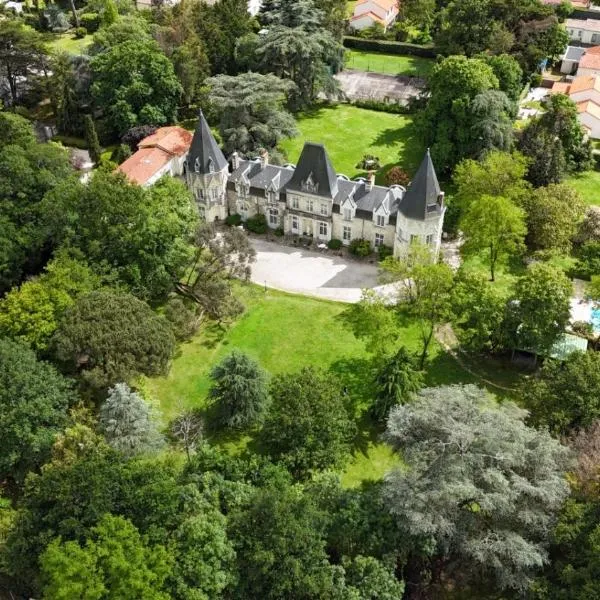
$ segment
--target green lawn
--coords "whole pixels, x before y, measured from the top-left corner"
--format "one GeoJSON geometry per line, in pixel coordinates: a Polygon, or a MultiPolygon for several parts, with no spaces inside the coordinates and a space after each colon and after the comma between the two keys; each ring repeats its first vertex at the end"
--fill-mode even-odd
{"type": "MultiPolygon", "coordinates": [[[[348,390],[358,427],[352,456],[342,474],[343,484],[349,486],[359,485],[361,481],[381,478],[398,460],[389,447],[380,441],[381,430],[372,423],[365,413],[369,399],[373,396],[372,365],[362,343],[343,324],[342,315],[348,305],[282,293],[253,286],[245,286],[239,290],[247,308],[243,316],[226,330],[210,324],[191,341],[182,345],[167,377],[145,379],[140,383],[148,397],[155,401],[167,422],[184,408],[206,409],[210,370],[215,363],[234,349],[239,349],[254,357],[272,374],[294,371],[310,365],[328,369],[341,376],[348,390]]],[[[453,358],[434,345],[426,376],[426,385],[438,385],[454,383],[472,383],[477,380],[461,368],[453,358]]],[[[210,440],[232,452],[242,452],[252,440],[252,434],[225,434],[211,436],[210,440]]],[[[418,331],[414,325],[405,323],[398,341],[413,349],[418,347],[418,331]]],[[[514,382],[508,374],[499,380],[503,384],[514,382]]],[[[488,376],[483,365],[475,370],[488,376]]]]}
{"type": "Polygon", "coordinates": [[[340,104],[332,106],[324,105],[300,115],[298,119],[299,135],[292,139],[283,141],[280,145],[290,161],[296,163],[305,141],[324,143],[336,171],[351,178],[366,174],[355,166],[365,153],[379,157],[382,166],[377,175],[377,183],[383,183],[383,176],[390,167],[398,164],[412,174],[422,159],[425,150],[421,140],[416,137],[412,116],[392,114],[364,109],[345,104],[340,104]]]}
{"type": "Polygon", "coordinates": [[[348,0],[346,6],[347,17],[352,17],[354,13],[354,8],[356,4],[357,0],[348,0]]]}
{"type": "Polygon", "coordinates": [[[579,175],[574,175],[566,181],[577,190],[582,196],[585,202],[590,205],[600,205],[600,171],[589,171],[579,175]]]}
{"type": "Polygon", "coordinates": [[[76,39],[72,33],[68,32],[61,34],[55,34],[49,45],[54,50],[66,52],[73,55],[80,55],[84,53],[87,48],[91,45],[93,38],[92,34],[80,39],[76,39]]]}
{"type": "Polygon", "coordinates": [[[406,56],[354,50],[346,49],[345,60],[345,64],[346,68],[379,73],[395,75],[412,76],[427,78],[436,62],[432,59],[410,56],[406,56]]]}

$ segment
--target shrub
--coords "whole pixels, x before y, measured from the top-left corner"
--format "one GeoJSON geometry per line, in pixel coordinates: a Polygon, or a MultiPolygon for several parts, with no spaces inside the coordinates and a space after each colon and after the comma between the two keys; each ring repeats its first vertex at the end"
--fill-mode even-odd
{"type": "Polygon", "coordinates": [[[85,13],[80,16],[80,23],[89,33],[93,33],[97,31],[99,27],[100,23],[100,19],[99,14],[94,12],[95,13],[85,13]]]}
{"type": "Polygon", "coordinates": [[[344,46],[353,49],[386,53],[390,54],[419,56],[427,58],[436,58],[438,53],[434,46],[426,46],[404,42],[382,40],[364,39],[359,37],[349,36],[345,36],[343,42],[344,46]]]}
{"type": "Polygon", "coordinates": [[[237,226],[239,226],[242,222],[242,218],[240,214],[235,213],[235,214],[228,215],[225,220],[225,224],[232,227],[237,226]]]}
{"type": "Polygon", "coordinates": [[[361,160],[357,164],[355,168],[359,169],[370,170],[378,170],[380,167],[380,162],[379,157],[369,154],[364,154],[361,160]]]}
{"type": "Polygon", "coordinates": [[[580,249],[576,269],[579,277],[586,279],[590,279],[592,275],[600,273],[600,242],[586,242],[580,249]]]}
{"type": "Polygon", "coordinates": [[[282,227],[278,227],[273,231],[274,235],[278,237],[282,237],[284,235],[284,231],[282,227]]]}
{"type": "Polygon", "coordinates": [[[394,166],[387,171],[385,175],[385,181],[388,186],[395,185],[407,186],[410,182],[410,177],[406,171],[400,167],[394,166]]]}
{"type": "Polygon", "coordinates": [[[349,247],[351,254],[361,257],[365,257],[371,254],[372,250],[370,241],[360,238],[356,238],[351,241],[349,247]]]}
{"type": "Polygon", "coordinates": [[[342,241],[334,238],[334,239],[329,240],[328,244],[327,244],[329,249],[334,250],[339,250],[342,246],[342,241]]]}
{"type": "Polygon", "coordinates": [[[266,217],[262,214],[258,214],[246,220],[246,228],[250,231],[257,234],[262,234],[266,233],[268,227],[266,217]]]}
{"type": "Polygon", "coordinates": [[[539,87],[541,84],[543,79],[541,74],[537,73],[533,73],[530,77],[530,82],[532,87],[539,87]]]}
{"type": "Polygon", "coordinates": [[[129,145],[132,151],[136,151],[139,143],[141,141],[145,138],[151,135],[156,132],[157,127],[150,125],[140,125],[142,126],[137,126],[130,129],[122,136],[121,141],[123,143],[129,145]]]}
{"type": "Polygon", "coordinates": [[[82,26],[77,28],[76,27],[74,34],[76,39],[80,39],[84,38],[87,34],[88,32],[86,28],[87,27],[82,26]]]}
{"type": "Polygon", "coordinates": [[[415,111],[411,107],[395,102],[387,102],[371,99],[365,100],[357,100],[352,102],[353,105],[359,108],[363,108],[376,111],[394,114],[408,114],[415,111]]]}
{"type": "Polygon", "coordinates": [[[121,144],[115,148],[111,155],[110,160],[116,163],[120,164],[130,157],[132,153],[130,147],[125,144],[121,144]]]}
{"type": "Polygon", "coordinates": [[[385,245],[382,245],[378,246],[378,251],[379,261],[383,261],[386,258],[393,255],[393,248],[389,246],[385,245]]]}

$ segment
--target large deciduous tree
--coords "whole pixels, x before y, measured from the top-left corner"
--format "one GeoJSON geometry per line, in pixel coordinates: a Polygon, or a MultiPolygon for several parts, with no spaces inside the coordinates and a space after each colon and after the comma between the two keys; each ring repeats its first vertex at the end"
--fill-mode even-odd
{"type": "Polygon", "coordinates": [[[126,383],[117,383],[113,388],[109,389],[108,397],[100,407],[98,419],[99,428],[109,444],[115,449],[128,457],[136,455],[155,452],[164,446],[164,439],[159,430],[156,416],[150,405],[137,393],[131,390],[126,383]]]}
{"type": "Polygon", "coordinates": [[[355,430],[346,406],[340,383],[330,375],[318,371],[312,368],[306,368],[299,372],[279,375],[274,378],[271,385],[272,403],[261,432],[261,439],[268,454],[274,459],[285,465],[296,478],[301,479],[308,477],[312,471],[339,466],[349,452],[349,443],[355,430]]]}
{"type": "Polygon", "coordinates": [[[66,312],[54,337],[55,356],[66,365],[69,370],[80,374],[84,381],[97,389],[106,388],[118,382],[127,381],[138,374],[153,375],[165,374],[174,350],[174,337],[166,320],[153,312],[147,304],[128,294],[105,291],[97,291],[80,297],[66,312]]]}
{"type": "Polygon", "coordinates": [[[569,490],[564,475],[567,464],[568,450],[544,432],[526,426],[523,421],[527,413],[510,402],[498,404],[482,389],[469,385],[425,389],[412,403],[393,408],[388,421],[386,438],[402,456],[407,468],[397,469],[387,476],[384,491],[389,508],[409,542],[409,554],[405,574],[410,597],[417,598],[427,583],[439,592],[444,580],[454,577],[454,585],[463,588],[471,584],[489,588],[525,591],[530,583],[533,570],[544,565],[550,527],[569,490]]]}
{"type": "Polygon", "coordinates": [[[11,478],[21,483],[24,479],[28,471],[36,469],[49,458],[51,447],[55,437],[67,423],[67,409],[75,402],[76,397],[69,382],[65,379],[49,364],[38,361],[33,351],[23,344],[0,337],[0,436],[4,448],[0,454],[0,480],[11,478]]]}
{"type": "Polygon", "coordinates": [[[182,88],[176,77],[172,64],[154,41],[130,40],[115,45],[94,57],[90,64],[93,73],[92,96],[97,106],[103,110],[106,122],[115,134],[122,135],[133,126],[146,124],[161,125],[172,123],[176,118],[177,103],[182,93],[182,88]]]}
{"type": "Polygon", "coordinates": [[[484,196],[474,200],[466,211],[460,223],[460,227],[463,232],[465,240],[462,250],[465,255],[470,255],[483,253],[484,261],[489,265],[491,281],[495,281],[495,275],[498,262],[515,254],[524,248],[524,240],[526,232],[525,217],[524,211],[509,200],[500,196],[484,196]]]}
{"type": "Polygon", "coordinates": [[[211,370],[211,378],[213,382],[210,392],[210,396],[216,404],[217,417],[219,422],[228,427],[247,427],[257,424],[262,419],[268,400],[268,385],[267,374],[254,359],[241,352],[235,350],[211,370]]]}
{"type": "Polygon", "coordinates": [[[217,108],[220,114],[219,128],[224,147],[227,152],[239,151],[244,153],[253,152],[260,148],[273,149],[282,139],[296,135],[296,126],[292,115],[285,110],[286,95],[294,85],[271,74],[265,75],[257,73],[246,73],[234,76],[220,75],[209,79],[205,82],[210,88],[209,98],[217,108]]]}
{"type": "Polygon", "coordinates": [[[571,431],[590,427],[600,416],[600,356],[597,352],[583,353],[576,352],[569,355],[564,361],[546,360],[538,375],[525,381],[520,389],[526,407],[530,410],[531,420],[534,424],[548,427],[553,433],[564,435],[571,431]]]}

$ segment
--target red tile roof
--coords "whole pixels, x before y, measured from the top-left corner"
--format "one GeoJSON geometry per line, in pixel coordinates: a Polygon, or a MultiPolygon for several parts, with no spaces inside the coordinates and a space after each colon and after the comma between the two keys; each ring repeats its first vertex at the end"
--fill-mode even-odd
{"type": "Polygon", "coordinates": [[[600,70],[600,53],[594,53],[586,52],[580,60],[578,68],[591,69],[595,69],[600,70]]]}
{"type": "Polygon", "coordinates": [[[180,156],[184,154],[188,151],[191,144],[192,137],[192,133],[178,126],[161,127],[153,134],[145,138],[138,144],[138,148],[157,147],[161,148],[167,152],[174,155],[180,156]]]}

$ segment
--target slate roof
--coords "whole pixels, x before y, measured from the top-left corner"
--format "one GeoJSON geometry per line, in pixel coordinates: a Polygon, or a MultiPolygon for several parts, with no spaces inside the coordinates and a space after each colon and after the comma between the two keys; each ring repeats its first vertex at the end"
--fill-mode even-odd
{"type": "Polygon", "coordinates": [[[293,175],[288,184],[287,190],[305,191],[304,184],[310,178],[316,187],[311,193],[315,195],[333,199],[338,192],[338,179],[334,169],[323,145],[310,142],[305,143],[293,175]]]}
{"type": "Polygon", "coordinates": [[[433,215],[439,216],[442,209],[438,203],[438,199],[441,191],[430,154],[429,148],[424,158],[406,192],[400,204],[400,211],[408,218],[420,220],[424,220],[433,215]]]}
{"type": "Polygon", "coordinates": [[[242,160],[239,166],[229,176],[229,182],[237,183],[243,180],[245,176],[248,180],[251,188],[256,188],[266,190],[270,188],[276,191],[282,191],[290,180],[294,172],[291,168],[268,164],[263,168],[259,159],[253,160],[242,160]]]}
{"type": "Polygon", "coordinates": [[[196,171],[195,166],[198,159],[199,168],[197,172],[204,174],[211,173],[210,164],[212,160],[212,172],[218,172],[225,168],[228,164],[226,159],[216,141],[201,110],[199,112],[199,120],[192,141],[187,160],[189,171],[196,171]]]}

